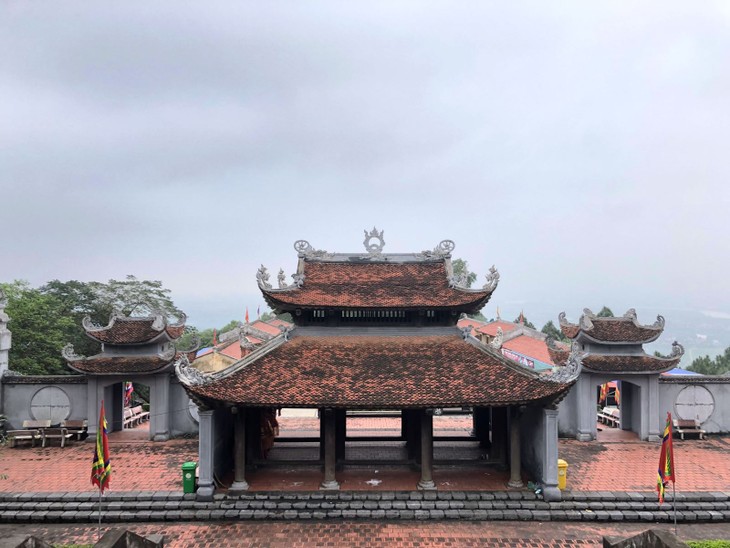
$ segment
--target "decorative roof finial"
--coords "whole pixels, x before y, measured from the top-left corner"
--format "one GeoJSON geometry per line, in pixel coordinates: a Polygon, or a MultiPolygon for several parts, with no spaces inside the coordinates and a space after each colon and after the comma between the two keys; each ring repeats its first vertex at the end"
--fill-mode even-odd
{"type": "Polygon", "coordinates": [[[382,229],[379,233],[375,227],[369,232],[364,229],[365,238],[363,242],[366,250],[371,256],[376,256],[381,254],[385,243],[383,236],[384,232],[382,229]],[[380,243],[371,243],[372,239],[377,239],[380,243]]]}
{"type": "Polygon", "coordinates": [[[500,276],[497,270],[494,265],[489,269],[489,273],[486,276],[487,283],[483,286],[483,289],[488,290],[493,292],[496,288],[499,282],[500,276]]]}
{"type": "Polygon", "coordinates": [[[494,350],[501,350],[503,343],[504,338],[503,337],[503,331],[499,326],[496,331],[496,335],[489,344],[494,350]]]}
{"type": "Polygon", "coordinates": [[[280,270],[277,276],[278,286],[279,289],[284,289],[288,287],[287,283],[285,282],[286,276],[283,269],[280,268],[280,270]]]}
{"type": "Polygon", "coordinates": [[[263,265],[261,265],[257,272],[256,276],[259,287],[266,289],[271,289],[272,287],[269,281],[270,276],[268,273],[267,268],[263,265]]]}

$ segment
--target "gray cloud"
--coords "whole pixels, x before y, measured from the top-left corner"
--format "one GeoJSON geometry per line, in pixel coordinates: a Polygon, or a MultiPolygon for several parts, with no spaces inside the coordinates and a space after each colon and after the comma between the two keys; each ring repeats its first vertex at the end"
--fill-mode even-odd
{"type": "Polygon", "coordinates": [[[673,306],[730,311],[725,272],[730,268],[726,143],[730,142],[730,76],[725,66],[730,48],[730,10],[721,2],[692,6],[680,2],[584,4],[386,3],[146,3],[130,4],[36,3],[6,2],[0,8],[0,202],[2,225],[0,279],[26,278],[37,284],[52,278],[104,279],[129,274],[164,280],[194,319],[209,323],[262,302],[253,277],[259,263],[294,270],[292,241],[303,236],[329,250],[358,250],[362,229],[374,223],[386,230],[389,251],[422,250],[447,237],[457,241],[457,252],[482,274],[494,262],[503,273],[496,302],[573,309],[602,302],[661,309],[673,306]]]}

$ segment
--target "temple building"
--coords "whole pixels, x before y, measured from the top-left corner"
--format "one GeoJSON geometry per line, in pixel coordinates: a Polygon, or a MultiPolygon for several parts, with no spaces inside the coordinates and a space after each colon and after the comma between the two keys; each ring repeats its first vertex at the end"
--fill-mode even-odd
{"type": "Polygon", "coordinates": [[[489,301],[500,279],[495,268],[490,269],[483,287],[471,290],[452,272],[451,255],[455,243],[446,239],[433,249],[417,253],[384,254],[383,231],[365,231],[365,253],[331,253],[315,249],[303,239],[295,243],[299,263],[290,285],[279,272],[277,287],[272,286],[267,269],[262,266],[257,273],[258,285],[267,303],[277,313],[290,312],[295,325],[252,349],[226,368],[210,373],[201,372],[183,355],[176,364],[177,376],[199,408],[199,464],[198,499],[211,499],[215,490],[214,477],[221,478],[233,472],[229,495],[247,490],[247,466],[262,462],[261,425],[274,410],[285,407],[320,409],[320,461],[323,465],[322,490],[339,489],[337,470],[344,462],[348,410],[392,410],[401,413],[402,437],[412,463],[421,468],[417,489],[435,490],[433,416],[445,407],[471,408],[474,416],[474,436],[489,449],[489,463],[510,468],[510,487],[522,487],[522,470],[542,485],[546,500],[558,500],[557,475],[558,402],[565,396],[580,374],[580,354],[577,350],[547,375],[502,356],[500,336],[487,345],[471,335],[471,328],[456,327],[461,314],[475,314],[489,301]]]}
{"type": "MultiPolygon", "coordinates": [[[[569,323],[564,312],[559,315],[560,328],[563,334],[577,344],[584,354],[582,358],[583,371],[577,383],[560,406],[560,430],[563,435],[575,436],[579,440],[586,441],[595,439],[597,432],[596,413],[597,387],[611,381],[618,381],[621,387],[620,424],[622,429],[634,431],[643,440],[660,441],[663,426],[659,390],[660,374],[677,366],[684,352],[683,346],[674,341],[671,356],[664,357],[646,354],[643,349],[643,345],[657,340],[664,330],[665,320],[661,315],[652,325],[639,324],[635,309],[630,309],[621,317],[600,317],[585,309],[577,324],[569,323]]],[[[548,346],[554,363],[564,363],[569,353],[550,342],[548,346]]]]}
{"type": "MultiPolygon", "coordinates": [[[[149,386],[150,392],[150,440],[165,441],[171,437],[171,420],[184,423],[178,432],[194,430],[195,424],[187,418],[188,399],[172,373],[175,361],[182,355],[175,347],[175,343],[185,331],[185,316],[172,324],[162,315],[143,317],[129,317],[114,313],[106,326],[95,325],[88,316],[82,321],[87,336],[101,344],[101,353],[88,357],[77,356],[71,344],[65,346],[62,353],[70,369],[83,376],[87,389],[85,417],[97,417],[102,398],[105,402],[106,415],[111,430],[122,430],[124,417],[124,383],[128,381],[149,386]]],[[[89,434],[95,434],[97,426],[96,421],[89,420],[89,434]]],[[[195,348],[184,353],[188,359],[194,359],[195,348]]]]}

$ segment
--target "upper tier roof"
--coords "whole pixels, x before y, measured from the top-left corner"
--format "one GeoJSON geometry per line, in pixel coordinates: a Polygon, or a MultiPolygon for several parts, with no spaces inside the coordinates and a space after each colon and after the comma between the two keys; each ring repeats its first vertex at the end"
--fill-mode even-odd
{"type": "Polygon", "coordinates": [[[487,303],[498,283],[499,275],[495,268],[491,269],[484,287],[477,289],[466,288],[465,279],[455,277],[451,269],[451,254],[453,242],[446,240],[432,251],[425,251],[419,254],[384,254],[372,251],[374,245],[378,250],[383,247],[367,243],[376,237],[382,241],[382,233],[366,234],[366,254],[331,254],[313,249],[307,242],[299,241],[294,245],[299,253],[299,266],[292,285],[286,286],[283,270],[278,275],[279,287],[274,289],[270,283],[268,271],[262,266],[257,275],[259,286],[268,304],[274,309],[281,310],[334,308],[429,309],[450,308],[460,312],[476,312],[487,303]]]}
{"type": "MultiPolygon", "coordinates": [[[[654,373],[666,371],[675,367],[680,361],[684,353],[684,349],[679,343],[673,342],[671,355],[666,357],[650,355],[643,353],[634,354],[588,353],[583,356],[582,363],[584,368],[589,371],[605,373],[654,373]]],[[[554,340],[548,338],[547,345],[550,356],[554,363],[559,364],[565,363],[569,355],[569,351],[557,345],[554,340]]]]}
{"type": "Polygon", "coordinates": [[[665,323],[663,316],[657,316],[657,321],[651,325],[643,325],[638,323],[635,309],[630,309],[621,317],[598,317],[588,309],[584,309],[584,313],[577,324],[572,324],[567,321],[565,313],[561,312],[559,316],[560,327],[565,336],[572,339],[577,339],[606,344],[643,344],[651,342],[657,339],[663,331],[665,323]]]}
{"type": "Polygon", "coordinates": [[[166,317],[160,315],[145,317],[129,317],[114,313],[105,327],[94,324],[89,316],[84,318],[82,324],[88,336],[102,343],[113,345],[132,345],[145,344],[157,341],[170,341],[178,339],[184,333],[186,317],[184,313],[177,323],[169,323],[166,317]]]}
{"type": "Polygon", "coordinates": [[[178,362],[176,369],[178,376],[195,398],[210,402],[228,402],[250,406],[268,406],[364,408],[386,408],[441,407],[480,405],[499,406],[550,401],[560,398],[573,383],[579,371],[579,363],[554,376],[542,376],[501,356],[498,352],[470,337],[465,340],[459,329],[453,327],[391,328],[328,328],[300,327],[269,342],[224,371],[210,375],[202,375],[184,362],[178,362]]]}

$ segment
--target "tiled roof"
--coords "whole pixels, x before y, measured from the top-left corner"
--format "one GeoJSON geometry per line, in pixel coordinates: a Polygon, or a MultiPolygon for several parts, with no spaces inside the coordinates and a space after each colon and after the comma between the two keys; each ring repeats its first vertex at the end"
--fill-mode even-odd
{"type": "Polygon", "coordinates": [[[497,329],[501,328],[502,332],[505,334],[518,328],[520,325],[516,323],[501,320],[497,320],[482,325],[482,326],[476,329],[478,332],[486,334],[489,336],[494,337],[497,335],[497,329]]]}
{"type": "Polygon", "coordinates": [[[595,342],[613,344],[642,344],[652,342],[660,336],[664,328],[664,318],[659,316],[653,325],[643,325],[638,323],[635,310],[631,308],[624,316],[616,317],[601,317],[594,314],[587,308],[577,324],[572,324],[567,321],[564,312],[559,315],[559,319],[561,330],[566,337],[573,339],[580,334],[584,337],[595,342]]]}
{"type": "Polygon", "coordinates": [[[569,356],[570,352],[570,348],[562,343],[557,342],[553,340],[552,344],[549,342],[546,343],[546,347],[548,351],[551,360],[553,364],[557,365],[561,365],[565,364],[569,356]]]}
{"type": "Polygon", "coordinates": [[[309,308],[454,308],[465,311],[477,311],[487,303],[493,290],[463,290],[449,287],[444,261],[433,261],[398,263],[323,262],[305,261],[303,286],[284,290],[261,289],[270,307],[277,309],[309,308]]]}
{"type": "Polygon", "coordinates": [[[503,343],[502,347],[550,365],[554,365],[550,355],[545,341],[524,335],[520,335],[503,343]]]}
{"type": "Polygon", "coordinates": [[[583,329],[584,334],[598,341],[609,342],[648,343],[657,339],[663,331],[663,327],[647,326],[638,325],[630,318],[617,318],[610,317],[606,318],[591,318],[592,328],[588,329],[583,329]]]}
{"type": "Polygon", "coordinates": [[[583,367],[586,369],[599,372],[629,372],[633,373],[644,372],[661,372],[675,367],[681,359],[681,356],[670,358],[663,358],[645,354],[635,355],[603,354],[587,354],[582,358],[583,367]]]}
{"type": "Polygon", "coordinates": [[[168,356],[153,355],[129,356],[108,356],[100,354],[95,356],[68,361],[69,366],[73,369],[82,373],[101,374],[120,374],[149,373],[158,372],[172,365],[173,359],[168,356]]]}
{"type": "Polygon", "coordinates": [[[274,336],[278,336],[282,331],[276,326],[279,325],[289,326],[290,324],[277,319],[278,324],[277,325],[272,325],[274,320],[267,322],[261,320],[257,320],[250,324],[252,328],[259,330],[274,336]]]}
{"type": "Polygon", "coordinates": [[[83,324],[88,336],[100,342],[113,345],[140,344],[150,342],[159,337],[164,332],[169,340],[174,340],[182,336],[185,328],[184,323],[172,325],[167,323],[166,319],[162,317],[127,317],[114,315],[107,326],[100,327],[93,325],[89,319],[85,318],[83,324]]]}
{"type": "Polygon", "coordinates": [[[292,338],[254,360],[246,358],[208,384],[188,386],[188,390],[199,396],[213,400],[234,402],[242,405],[265,406],[376,408],[435,407],[477,405],[507,405],[532,402],[561,395],[571,385],[542,379],[532,371],[513,363],[478,343],[464,341],[456,328],[434,334],[427,327],[406,334],[388,335],[386,328],[375,334],[339,334],[334,327],[329,336],[293,333],[292,338]]]}

